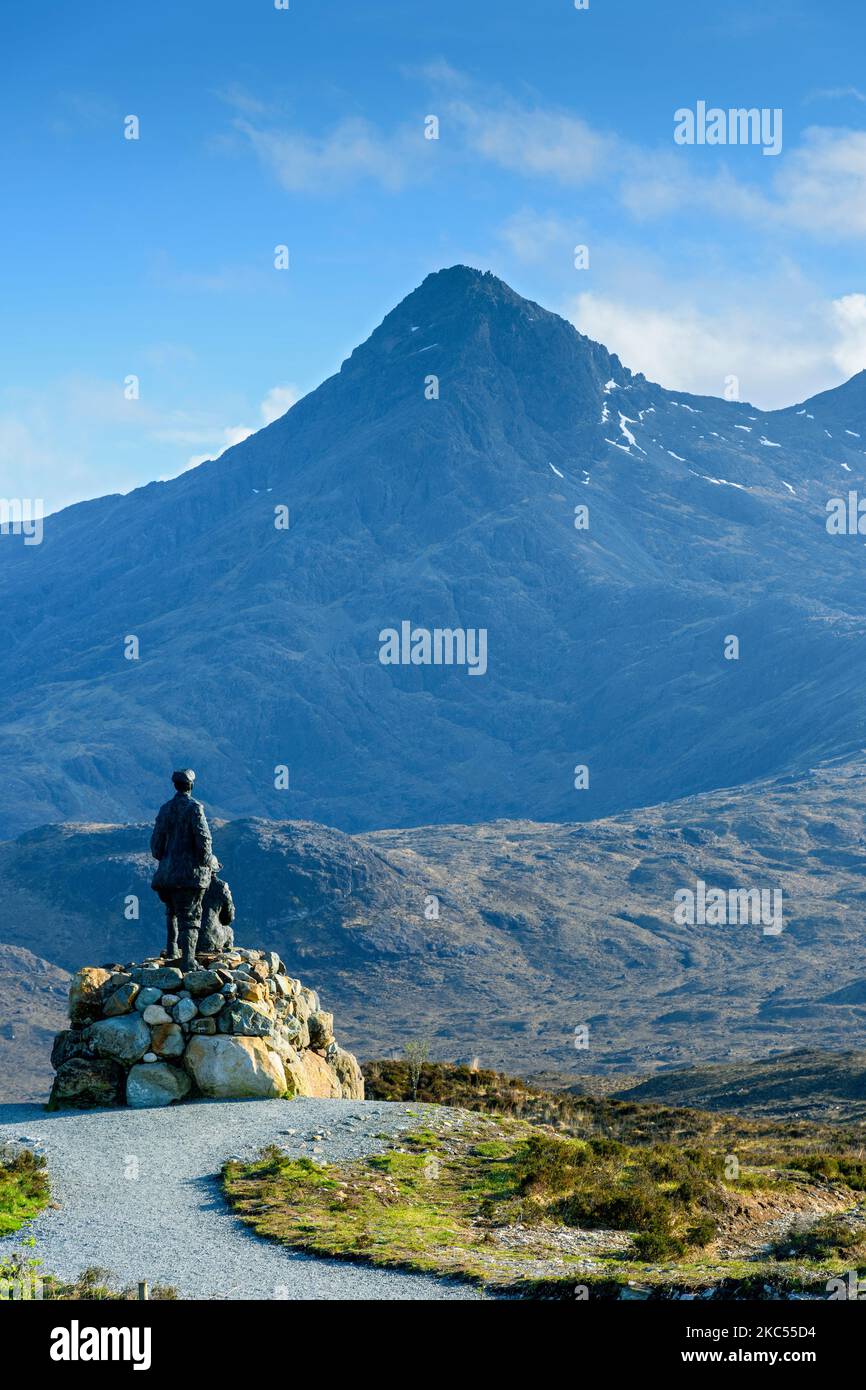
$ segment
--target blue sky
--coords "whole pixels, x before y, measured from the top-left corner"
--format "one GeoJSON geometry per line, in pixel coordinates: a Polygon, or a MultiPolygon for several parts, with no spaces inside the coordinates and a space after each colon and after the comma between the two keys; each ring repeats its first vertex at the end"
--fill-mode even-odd
{"type": "Polygon", "coordinates": [[[430,270],[461,261],[492,270],[618,352],[626,363],[671,387],[722,394],[726,376],[737,375],[742,397],[771,408],[836,384],[866,366],[866,77],[861,75],[866,23],[858,3],[675,4],[665,0],[593,0],[581,12],[568,0],[291,0],[287,12],[267,0],[196,0],[131,6],[92,0],[84,7],[50,1],[5,10],[0,281],[4,350],[0,390],[0,496],[45,498],[46,509],[176,474],[269,420],[321,381],[430,270]],[[673,140],[675,110],[698,103],[783,110],[783,148],[776,158],[753,146],[679,146],[673,140]],[[289,270],[274,269],[274,247],[289,246],[289,270]],[[589,246],[589,269],[574,268],[577,244],[589,246]],[[140,139],[123,138],[128,115],[140,119],[140,139]],[[439,118],[439,140],[423,138],[428,115],[439,118]],[[126,399],[124,381],[138,377],[139,399],[126,399]]]}

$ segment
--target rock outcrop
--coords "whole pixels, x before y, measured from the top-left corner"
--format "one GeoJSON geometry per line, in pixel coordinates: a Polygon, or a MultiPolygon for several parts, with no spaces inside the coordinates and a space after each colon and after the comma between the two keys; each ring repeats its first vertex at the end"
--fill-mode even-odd
{"type": "Polygon", "coordinates": [[[332,1014],[322,1010],[317,993],[289,976],[277,953],[236,948],[200,958],[196,969],[186,972],[161,960],[80,969],[72,979],[69,998],[70,1027],[56,1036],[51,1059],[56,1073],[48,1108],[114,1106],[157,1107],[192,1098],[274,1098],[299,1096],[364,1099],[364,1081],[356,1058],[336,1044],[332,1014]]]}

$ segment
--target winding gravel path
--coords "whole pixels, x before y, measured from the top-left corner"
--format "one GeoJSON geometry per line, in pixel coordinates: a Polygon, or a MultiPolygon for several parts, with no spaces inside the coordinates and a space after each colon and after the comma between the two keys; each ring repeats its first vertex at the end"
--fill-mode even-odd
{"type": "Polygon", "coordinates": [[[472,1287],[429,1277],[304,1256],[257,1236],[227,1210],[216,1178],[227,1157],[251,1157],[267,1143],[276,1143],[293,1153],[337,1162],[383,1149],[381,1137],[419,1126],[418,1108],[396,1103],[304,1099],[293,1101],[203,1101],[157,1110],[114,1110],[48,1113],[38,1104],[0,1104],[0,1142],[26,1140],[47,1158],[56,1210],[46,1210],[14,1236],[0,1239],[0,1255],[32,1235],[45,1271],[70,1279],[94,1264],[110,1270],[125,1285],[143,1280],[172,1285],[185,1297],[196,1299],[387,1300],[465,1300],[483,1297],[472,1287]]]}

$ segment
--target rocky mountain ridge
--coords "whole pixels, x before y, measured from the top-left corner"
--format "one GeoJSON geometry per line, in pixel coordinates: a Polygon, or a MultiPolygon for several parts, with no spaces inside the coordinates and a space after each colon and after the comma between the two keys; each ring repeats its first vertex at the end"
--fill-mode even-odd
{"type": "Polygon", "coordinates": [[[427,277],[325,383],[276,422],[214,460],[173,480],[71,507],[47,520],[41,546],[0,542],[0,584],[7,620],[0,669],[0,835],[54,822],[144,820],[163,796],[167,768],[191,762],[209,807],[221,816],[316,820],[348,831],[513,819],[573,823],[768,776],[796,775],[829,757],[857,753],[866,740],[866,632],[860,537],[827,533],[827,501],[862,487],[866,412],[863,376],[788,411],[762,412],[746,403],[670,392],[631,372],[603,347],[488,274],[459,265],[427,277]],[[406,622],[419,631],[486,632],[487,673],[473,680],[465,665],[382,664],[381,634],[406,622]],[[731,636],[739,640],[739,659],[725,659],[731,636]]]}

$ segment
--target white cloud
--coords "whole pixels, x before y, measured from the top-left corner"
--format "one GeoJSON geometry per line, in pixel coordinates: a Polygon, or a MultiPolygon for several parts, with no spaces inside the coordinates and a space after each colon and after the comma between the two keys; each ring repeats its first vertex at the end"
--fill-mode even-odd
{"type": "Polygon", "coordinates": [[[777,203],[770,213],[788,224],[831,239],[843,239],[862,236],[866,230],[866,132],[842,129],[813,127],[805,132],[802,145],[790,153],[788,165],[777,175],[775,183],[777,203]]]}
{"type": "Polygon", "coordinates": [[[0,392],[0,493],[5,496],[43,498],[47,514],[83,497],[100,495],[106,491],[105,478],[94,458],[99,444],[109,440],[115,466],[109,487],[123,491],[138,481],[131,476],[128,455],[116,446],[119,438],[133,445],[144,438],[155,422],[143,402],[125,399],[122,382],[108,382],[78,374],[58,379],[39,389],[8,388],[0,392]]]}
{"type": "Polygon", "coordinates": [[[767,189],[737,177],[728,164],[709,176],[698,172],[687,151],[650,153],[631,150],[624,160],[620,199],[635,219],[662,218],[684,210],[691,212],[705,210],[718,217],[761,226],[765,230],[804,231],[820,240],[843,240],[861,238],[866,230],[866,132],[839,127],[811,127],[804,131],[800,144],[785,153],[783,166],[774,174],[767,189]]]}
{"type": "Polygon", "coordinates": [[[805,99],[806,101],[821,100],[839,100],[852,99],[862,103],[866,103],[866,94],[860,89],[852,85],[840,87],[819,89],[809,93],[805,99]]]}
{"type": "MultiPolygon", "coordinates": [[[[756,172],[751,150],[729,149],[707,169],[706,152],[668,146],[645,148],[595,127],[570,111],[519,104],[497,92],[474,87],[459,98],[453,97],[454,76],[441,84],[449,91],[443,104],[442,140],[455,135],[462,150],[514,173],[568,187],[580,187],[595,181],[606,186],[636,220],[670,217],[682,211],[709,211],[718,216],[770,229],[805,231],[822,240],[859,239],[866,231],[866,132],[841,126],[811,126],[803,132],[799,145],[785,150],[777,168],[759,170],[768,182],[751,181],[743,171],[756,172]]],[[[863,93],[854,88],[838,89],[833,95],[865,100],[863,93]]]]}
{"type": "MultiPolygon", "coordinates": [[[[535,178],[549,178],[570,188],[613,173],[626,148],[615,136],[595,130],[583,118],[563,110],[518,104],[495,89],[482,88],[444,62],[429,64],[418,73],[439,96],[430,96],[429,113],[440,115],[442,153],[476,155],[494,165],[535,178]]],[[[223,96],[238,112],[231,124],[286,189],[293,192],[330,193],[368,179],[393,192],[427,177],[432,167],[421,119],[388,132],[361,117],[347,117],[323,135],[290,128],[287,117],[236,91],[223,96]]]]}
{"type": "Polygon", "coordinates": [[[158,476],[163,480],[221,453],[282,416],[303,394],[291,384],[278,384],[268,391],[258,406],[259,423],[222,426],[214,409],[170,409],[145,399],[126,400],[121,381],[107,381],[78,374],[52,380],[40,390],[0,388],[0,495],[11,497],[43,497],[47,514],[83,498],[103,495],[108,491],[125,492],[158,476]],[[105,458],[112,460],[107,473],[105,458]]]}
{"type": "MultiPolygon", "coordinates": [[[[25,476],[25,471],[36,468],[50,462],[50,453],[36,438],[28,422],[12,415],[0,415],[0,469],[5,480],[14,475],[19,480],[25,476]]],[[[8,485],[4,480],[4,486],[9,492],[8,485]]],[[[16,496],[20,489],[16,488],[16,496]]]]}
{"type": "Polygon", "coordinates": [[[267,104],[252,94],[239,83],[233,82],[221,90],[217,91],[216,95],[224,102],[236,110],[251,116],[264,116],[268,114],[269,108],[267,104]]]}
{"type": "Polygon", "coordinates": [[[834,301],[832,307],[838,341],[833,351],[833,359],[846,379],[866,368],[866,294],[852,293],[834,301]]]}
{"type": "Polygon", "coordinates": [[[288,411],[301,397],[301,392],[293,385],[274,386],[266,395],[260,405],[260,414],[264,425],[268,425],[288,411]]]}
{"type": "Polygon", "coordinates": [[[638,304],[627,298],[614,298],[590,292],[580,294],[571,302],[569,316],[581,332],[602,343],[621,358],[626,366],[671,389],[718,396],[724,392],[726,378],[732,374],[739,379],[741,398],[766,409],[783,407],[838,384],[840,372],[847,378],[866,365],[866,296],[854,293],[829,302],[803,300],[792,305],[788,318],[782,318],[774,296],[749,298],[745,290],[731,305],[699,310],[693,302],[677,301],[674,291],[664,302],[638,304]]]}
{"type": "MultiPolygon", "coordinates": [[[[744,175],[757,172],[752,151],[729,147],[709,165],[701,152],[669,145],[646,148],[598,128],[569,110],[517,102],[499,89],[481,86],[443,62],[421,69],[420,76],[430,84],[429,111],[441,117],[441,159],[427,160],[421,121],[387,132],[361,117],[348,117],[324,134],[316,135],[284,127],[280,115],[248,97],[227,97],[239,112],[232,124],[279,181],[291,192],[331,193],[365,179],[394,192],[444,166],[445,156],[480,160],[515,174],[572,189],[594,183],[607,187],[636,220],[670,217],[685,209],[772,228],[806,231],[822,239],[857,238],[866,233],[866,132],[840,127],[811,126],[772,170],[760,167],[777,161],[758,161],[764,184],[744,175]]],[[[825,94],[862,99],[863,93],[852,87],[825,94]]]]}

